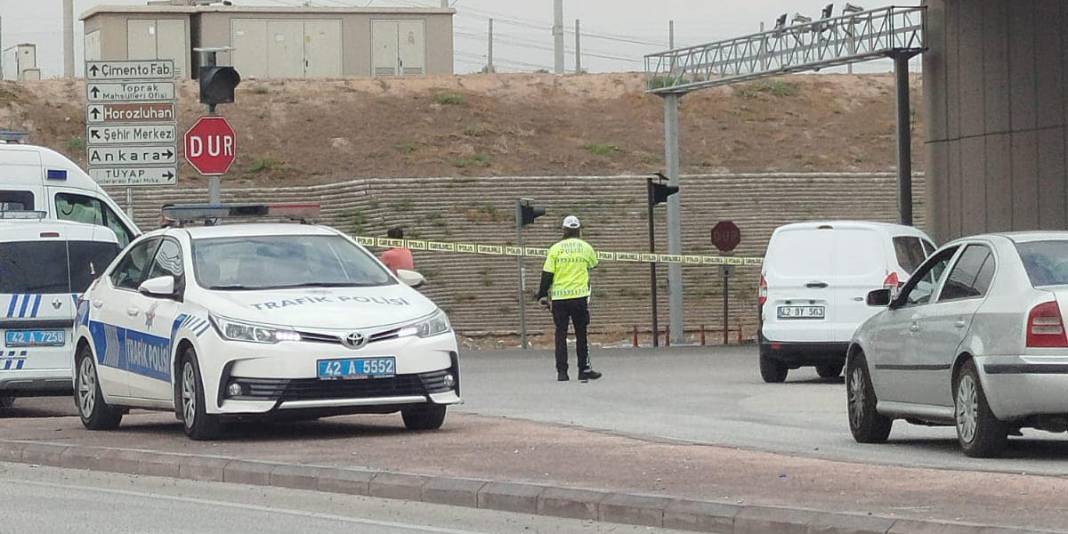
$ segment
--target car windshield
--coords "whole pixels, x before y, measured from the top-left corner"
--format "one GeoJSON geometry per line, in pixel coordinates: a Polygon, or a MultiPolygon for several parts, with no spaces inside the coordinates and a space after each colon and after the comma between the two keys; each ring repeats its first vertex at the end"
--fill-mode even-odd
{"type": "Polygon", "coordinates": [[[254,290],[305,287],[381,286],[396,283],[384,268],[372,257],[343,237],[298,235],[197,239],[192,247],[196,280],[201,287],[220,290],[254,290]]]}
{"type": "Polygon", "coordinates": [[[84,291],[96,277],[98,273],[102,272],[119,252],[118,246],[113,243],[86,241],[56,241],[9,242],[0,244],[0,293],[12,294],[29,293],[47,294],[62,293],[79,293],[84,291]]]}
{"type": "Polygon", "coordinates": [[[1033,286],[1037,287],[1061,285],[1068,285],[1068,240],[1049,240],[1021,243],[1017,243],[1017,249],[1027,273],[1033,286]]]}

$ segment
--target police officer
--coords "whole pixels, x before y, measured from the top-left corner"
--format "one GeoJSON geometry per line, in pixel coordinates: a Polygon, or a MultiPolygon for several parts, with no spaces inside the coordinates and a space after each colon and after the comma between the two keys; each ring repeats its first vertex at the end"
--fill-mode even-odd
{"type": "Polygon", "coordinates": [[[549,306],[549,296],[555,327],[555,355],[559,381],[569,381],[567,339],[569,322],[574,324],[579,374],[578,379],[584,381],[598,379],[603,375],[591,368],[589,356],[588,338],[590,282],[589,271],[598,265],[597,255],[592,246],[580,238],[581,224],[578,218],[572,215],[566,217],[563,222],[564,235],[562,240],[553,245],[549,250],[545,261],[537,299],[544,306],[549,306]]]}

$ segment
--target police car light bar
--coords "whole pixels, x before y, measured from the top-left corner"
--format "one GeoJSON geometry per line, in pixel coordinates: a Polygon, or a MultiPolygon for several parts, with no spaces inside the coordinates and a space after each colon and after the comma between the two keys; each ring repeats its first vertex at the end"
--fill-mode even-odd
{"type": "Polygon", "coordinates": [[[0,210],[0,219],[7,220],[43,220],[47,215],[47,213],[43,211],[21,210],[0,210]]]}
{"type": "Polygon", "coordinates": [[[306,203],[304,204],[185,204],[165,206],[160,210],[165,218],[181,223],[231,218],[277,217],[303,221],[316,218],[320,215],[320,206],[316,203],[306,203]]]}

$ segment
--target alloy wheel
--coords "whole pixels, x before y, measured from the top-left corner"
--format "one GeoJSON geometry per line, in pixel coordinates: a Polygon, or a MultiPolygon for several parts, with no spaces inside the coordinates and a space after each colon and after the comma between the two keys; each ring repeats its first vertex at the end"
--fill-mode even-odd
{"type": "Polygon", "coordinates": [[[182,393],[183,413],[184,423],[187,428],[192,428],[194,422],[196,409],[196,381],[195,372],[192,363],[188,361],[183,365],[182,393]]]}
{"type": "Polygon", "coordinates": [[[860,427],[865,406],[864,377],[863,373],[860,367],[856,367],[850,375],[850,382],[847,394],[847,398],[850,420],[854,428],[860,427]]]}
{"type": "Polygon", "coordinates": [[[96,386],[96,377],[93,362],[91,358],[87,357],[82,359],[79,371],[78,390],[78,402],[81,413],[83,417],[88,418],[92,417],[95,406],[96,386]]]}
{"type": "Polygon", "coordinates": [[[956,407],[956,421],[960,437],[965,442],[971,442],[975,439],[978,422],[978,398],[976,385],[972,376],[966,374],[961,377],[957,392],[956,407]]]}

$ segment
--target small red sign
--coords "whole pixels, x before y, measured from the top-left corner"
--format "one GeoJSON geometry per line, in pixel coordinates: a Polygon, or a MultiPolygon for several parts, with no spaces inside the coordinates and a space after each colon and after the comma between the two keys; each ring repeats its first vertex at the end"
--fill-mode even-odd
{"type": "Polygon", "coordinates": [[[715,225],[711,231],[711,240],[713,245],[720,251],[725,253],[733,251],[740,243],[741,239],[741,232],[737,225],[731,221],[720,221],[715,225]]]}
{"type": "Polygon", "coordinates": [[[184,136],[185,158],[202,175],[211,176],[224,175],[229,169],[236,158],[236,133],[232,127],[225,118],[211,116],[200,118],[189,130],[184,136]]]}

